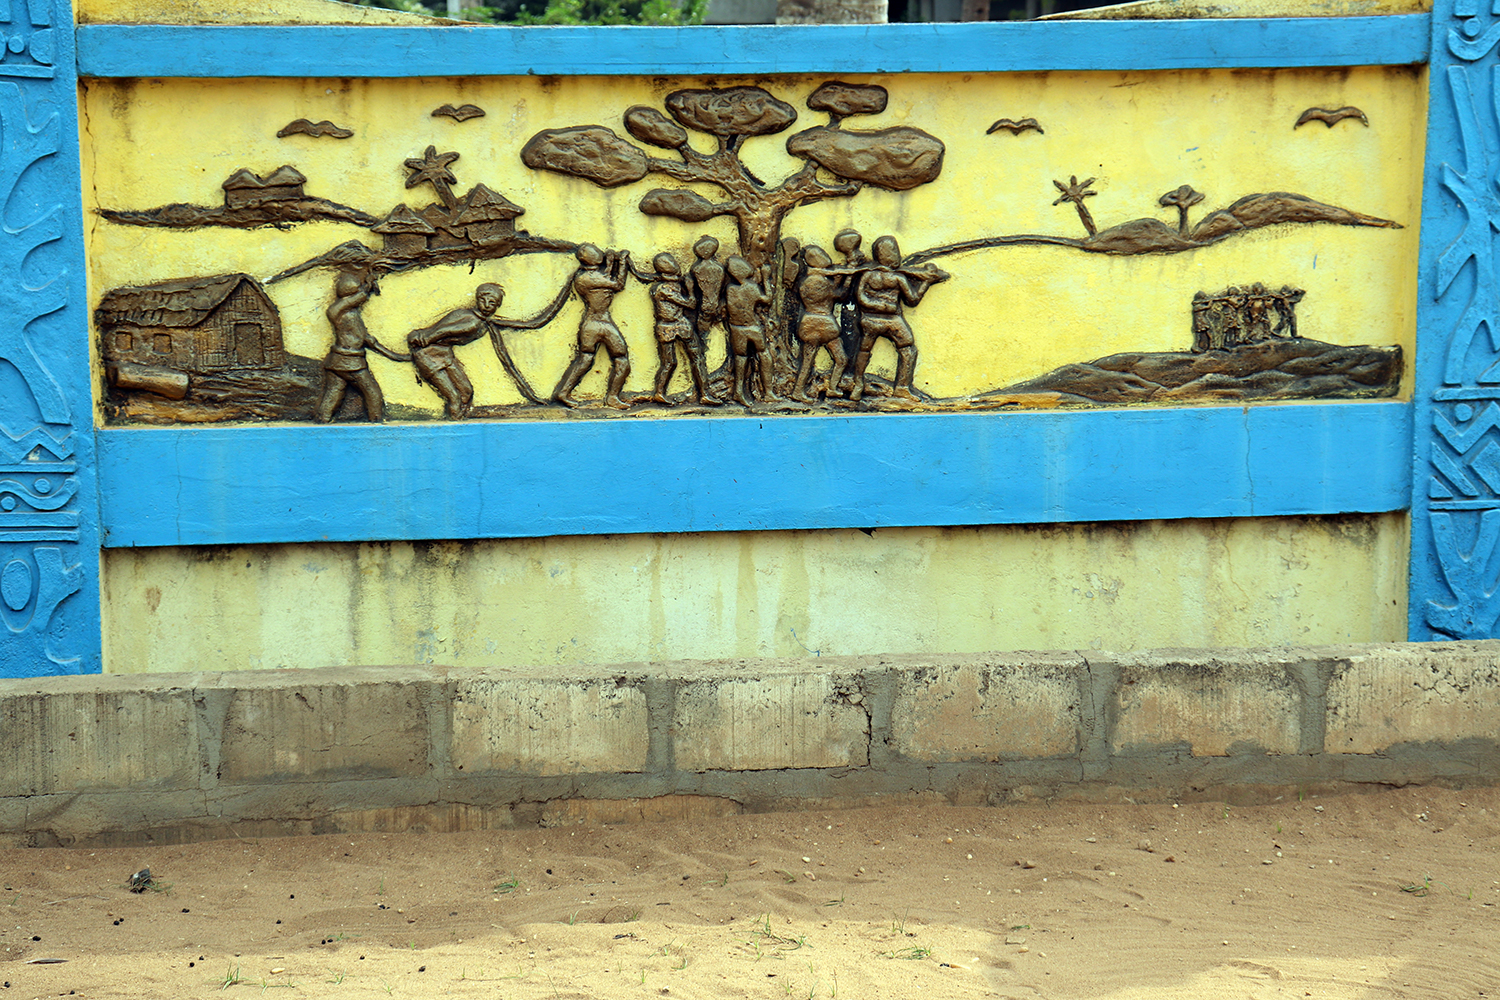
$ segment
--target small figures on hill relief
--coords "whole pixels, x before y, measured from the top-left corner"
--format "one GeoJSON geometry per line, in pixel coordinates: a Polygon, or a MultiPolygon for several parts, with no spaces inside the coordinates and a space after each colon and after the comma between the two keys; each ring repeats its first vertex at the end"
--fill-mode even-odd
{"type": "MultiPolygon", "coordinates": [[[[537,131],[519,152],[523,165],[613,189],[655,175],[720,191],[717,201],[686,187],[652,188],[638,200],[639,211],[696,225],[723,216],[734,221],[738,245],[725,251],[714,236],[699,235],[687,263],[662,250],[642,269],[629,250],[530,234],[515,224],[525,210],[481,182],[457,195],[459,153],[432,146],[404,160],[406,189],[430,188],[435,202],[397,205],[382,217],[304,193],[307,177],[289,164],[263,176],[242,168],[225,180],[223,206],[175,204],[144,210],[100,209],[102,217],[117,224],[173,228],[291,226],[314,220],[356,225],[380,237],[379,244],[350,239],[268,278],[269,286],[316,269],[332,275],[331,346],[323,362],[282,353],[278,314],[264,285],[244,273],[175,280],[107,292],[96,313],[110,384],[140,405],[116,409],[139,419],[311,418],[321,422],[352,417],[355,399],[369,422],[386,418],[384,396],[367,362],[368,350],[413,367],[416,380],[436,395],[448,420],[495,416],[548,406],[596,413],[654,407],[704,413],[731,402],[769,413],[832,407],[887,410],[999,408],[1052,392],[1061,401],[1120,402],[1118,386],[1094,393],[1072,365],[1028,382],[961,399],[935,400],[916,387],[920,337],[906,314],[952,276],[932,263],[938,258],[1012,246],[1043,245],[1114,255],[1189,253],[1254,229],[1290,223],[1399,228],[1399,224],[1286,192],[1247,195],[1190,223],[1190,211],[1206,197],[1186,183],[1160,196],[1158,207],[1176,210],[1175,226],[1150,216],[1100,228],[1085,200],[1098,197],[1094,178],[1055,180],[1056,206],[1072,205],[1086,235],[993,234],[903,255],[895,234],[881,234],[864,254],[862,234],[845,228],[825,247],[781,235],[786,217],[804,204],[859,195],[867,186],[901,193],[939,180],[947,151],[941,139],[909,125],[862,131],[845,127],[845,119],[884,112],[889,99],[885,87],[829,81],[814,89],[804,103],[828,121],[789,136],[784,149],[799,165],[774,185],[759,178],[740,157],[744,142],[786,131],[798,120],[797,110],[759,86],[674,90],[657,108],[636,104],[621,115],[628,138],[603,125],[576,125],[537,131]],[[570,253],[578,264],[545,308],[525,320],[499,317],[505,289],[493,280],[477,283],[473,300],[406,334],[406,353],[388,348],[366,329],[362,311],[383,281],[437,266],[465,265],[534,253],[570,253]],[[546,329],[573,297],[583,303],[572,356],[549,395],[539,395],[506,346],[505,333],[546,329]],[[658,358],[650,392],[630,393],[631,349],[612,311],[633,280],[646,288],[658,358]],[[456,349],[487,339],[524,404],[475,408],[475,388],[456,349]],[[580,399],[576,393],[603,349],[609,362],[602,399],[580,399]],[[896,355],[892,378],[872,378],[868,368],[882,340],[896,355]],[[690,387],[672,392],[680,354],[687,362],[690,387]],[[221,407],[218,418],[180,409],[193,402],[221,407]],[[717,147],[705,153],[690,135],[709,136],[717,147]]],[[[1258,283],[1192,299],[1192,351],[1226,371],[1245,367],[1221,360],[1225,352],[1258,350],[1269,341],[1297,342],[1298,357],[1333,347],[1298,337],[1294,307],[1305,293],[1286,285],[1274,292],[1258,283]]],[[[1354,381],[1321,380],[1317,396],[1394,393],[1400,366],[1364,359],[1354,381]]],[[[299,118],[281,132],[346,137],[352,130],[299,118]]],[[[987,132],[1046,134],[1034,117],[996,120],[987,132]]],[[[460,123],[486,115],[478,105],[448,103],[430,113],[460,123]]],[[[1299,120],[1333,123],[1363,112],[1309,108],[1299,120]]],[[[1261,398],[1259,391],[1214,383],[1213,398],[1261,398]]]]}
{"type": "Polygon", "coordinates": [[[1193,351],[1224,350],[1277,338],[1298,338],[1295,306],[1305,295],[1306,291],[1284,285],[1277,291],[1268,290],[1264,284],[1257,282],[1246,288],[1231,287],[1215,295],[1196,292],[1192,302],[1193,351]]]}

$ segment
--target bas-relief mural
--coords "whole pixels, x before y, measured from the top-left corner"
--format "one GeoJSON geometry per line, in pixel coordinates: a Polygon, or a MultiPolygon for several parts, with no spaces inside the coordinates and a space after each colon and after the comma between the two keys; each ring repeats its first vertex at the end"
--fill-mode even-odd
{"type": "MultiPolygon", "coordinates": [[[[671,89],[659,103],[598,110],[600,124],[566,124],[497,137],[494,160],[482,163],[433,141],[421,151],[371,150],[401,172],[410,196],[383,215],[346,185],[338,201],[307,194],[304,172],[290,162],[263,173],[241,166],[222,180],[220,204],[99,205],[100,225],[174,230],[212,250],[215,228],[255,229],[265,234],[259,258],[227,273],[177,276],[104,289],[93,316],[106,376],[105,418],[113,422],[428,419],[440,405],[443,419],[680,414],[983,410],[1029,406],[1382,397],[1397,393],[1403,366],[1400,346],[1334,344],[1298,323],[1302,275],[1268,267],[1238,284],[1182,296],[1176,350],[1142,350],[1081,359],[1034,377],[951,396],[929,394],[916,378],[930,345],[951,333],[924,318],[929,296],[952,294],[982,310],[990,290],[1012,281],[1006,254],[1028,246],[1115,257],[1188,257],[1253,235],[1295,241],[1312,227],[1401,228],[1402,223],[1284,189],[1245,193],[1216,208],[1189,183],[1168,188],[1153,206],[1168,215],[1099,224],[1088,200],[1100,198],[1095,176],[1052,177],[1051,207],[1074,212],[1084,234],[1005,232],[1006,204],[1030,196],[1022,179],[993,174],[993,214],[963,216],[950,242],[904,248],[898,210],[883,230],[845,227],[815,238],[787,223],[805,206],[883,193],[889,204],[922,188],[946,198],[950,153],[937,126],[852,127],[891,108],[892,94],[885,86],[833,80],[793,94],[768,85],[671,89]],[[629,210],[682,223],[686,238],[672,246],[605,246],[569,232],[535,235],[517,225],[527,210],[497,190],[527,171],[573,179],[570,198],[660,179],[629,210]],[[377,295],[434,268],[467,268],[466,302],[434,302],[401,326],[372,329],[365,312],[377,295]],[[287,351],[277,295],[284,282],[318,275],[327,287],[322,357],[287,351]],[[568,257],[573,265],[543,308],[515,315],[491,263],[544,256],[568,257]],[[277,250],[277,234],[312,223],[367,231],[295,262],[277,250]],[[388,406],[371,354],[404,367],[431,395],[432,409],[388,406]],[[487,344],[519,403],[478,403],[469,345],[487,344]],[[568,359],[554,370],[525,370],[506,342],[524,332],[568,341],[568,359]],[[643,358],[616,314],[633,295],[648,301],[656,356],[643,358]],[[763,176],[770,137],[787,133],[783,175],[763,176]],[[733,243],[702,231],[720,219],[732,222],[733,243]],[[893,370],[877,375],[870,361],[882,349],[894,355],[893,370]],[[825,121],[793,132],[803,114],[784,95],[825,121]],[[596,364],[606,371],[601,388],[580,390],[596,364]],[[650,387],[629,389],[632,370],[650,369],[650,387]],[[482,173],[493,186],[459,177],[482,173]]],[[[1048,121],[975,115],[968,127],[1001,143],[1048,142],[1048,121]]],[[[1309,107],[1294,121],[1256,124],[1290,132],[1309,124],[1373,130],[1366,112],[1347,106],[1309,107]]],[[[362,122],[318,120],[313,113],[266,133],[357,143],[362,122]]],[[[495,115],[477,104],[446,101],[429,113],[452,129],[495,115]]],[[[1116,305],[1128,309],[1130,289],[1119,289],[1116,305]]],[[[433,99],[454,96],[432,83],[433,99]]]]}

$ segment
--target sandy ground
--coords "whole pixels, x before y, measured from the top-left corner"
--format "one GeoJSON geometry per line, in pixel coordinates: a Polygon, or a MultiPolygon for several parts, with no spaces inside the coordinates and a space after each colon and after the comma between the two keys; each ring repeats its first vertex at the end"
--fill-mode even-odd
{"type": "Polygon", "coordinates": [[[1500,997],[1500,789],[1408,789],[1238,806],[1219,804],[1022,805],[988,809],[924,807],[747,816],[712,821],[449,834],[343,835],[123,849],[0,850],[0,1000],[25,997],[178,997],[280,993],[283,997],[710,998],[1178,998],[1500,997]],[[124,884],[143,865],[160,880],[159,891],[131,894],[124,884]]]}

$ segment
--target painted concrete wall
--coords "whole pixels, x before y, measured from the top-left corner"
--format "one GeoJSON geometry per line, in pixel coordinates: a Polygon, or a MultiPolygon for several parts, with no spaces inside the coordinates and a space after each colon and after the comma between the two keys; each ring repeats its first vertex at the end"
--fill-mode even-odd
{"type": "MultiPolygon", "coordinates": [[[[301,544],[103,549],[99,586],[106,672],[344,666],[383,663],[498,664],[556,673],[581,664],[766,656],[968,653],[996,649],[1134,648],[1384,641],[1404,638],[1408,518],[1338,499],[1258,508],[1261,480],[1223,491],[1248,497],[1250,512],[1327,512],[1323,516],[1144,521],[1162,513],[1163,493],[1150,471],[1193,458],[1170,447],[1126,450],[1121,490],[1132,494],[1103,513],[986,511],[984,520],[1050,520],[1053,516],[1144,519],[1065,524],[317,543],[331,529],[274,504],[282,534],[238,534],[234,505],[189,504],[180,520],[209,515],[229,543],[249,536],[301,544]]],[[[859,60],[849,80],[880,82],[891,90],[891,108],[859,125],[933,130],[948,145],[940,181],[902,194],[866,189],[855,198],[808,205],[789,215],[784,234],[826,244],[834,231],[897,232],[906,252],[992,232],[1082,233],[1072,205],[1054,204],[1056,177],[1096,175],[1090,206],[1103,226],[1150,215],[1175,227],[1176,211],[1157,204],[1162,193],[1188,181],[1209,195],[1193,217],[1250,192],[1293,191],[1403,224],[1402,229],[1339,226],[1270,227],[1188,255],[1070,256],[1054,245],[948,257],[955,277],[937,288],[912,317],[923,340],[919,387],[941,395],[975,392],[1114,351],[1165,351],[1187,346],[1190,295],[1254,281],[1291,282],[1310,291],[1299,312],[1305,333],[1341,344],[1400,345],[1406,360],[1400,400],[1409,398],[1415,352],[1426,74],[1418,56],[1377,59],[1400,66],[1284,69],[1248,61],[1244,44],[1174,67],[1156,44],[1145,70],[1108,47],[1062,71],[883,73],[879,54],[859,60]],[[1291,127],[1302,108],[1336,101],[1361,105],[1373,126],[1291,127]],[[999,115],[1038,115],[1048,144],[1036,132],[986,134],[999,115]]],[[[240,270],[262,279],[350,234],[332,223],[291,230],[163,230],[107,224],[91,210],[145,209],[178,201],[212,204],[235,168],[266,172],[292,162],[308,176],[307,192],[383,213],[399,201],[419,207],[436,197],[426,186],[407,188],[401,159],[432,143],[460,153],[461,186],[483,181],[527,208],[520,222],[532,231],[630,248],[642,262],[658,248],[687,257],[692,239],[705,227],[732,244],[732,226],[646,217],[635,207],[647,183],[605,191],[575,179],[523,168],[517,147],[540,128],[599,122],[620,129],[620,113],[633,102],[658,107],[672,88],[761,84],[799,107],[823,79],[815,65],[733,78],[701,64],[622,78],[460,59],[444,73],[328,71],[280,79],[162,79],[173,67],[86,73],[79,89],[89,309],[110,287],[240,270]],[[356,125],[351,140],[274,135],[295,117],[356,125]],[[432,118],[439,101],[475,100],[490,109],[470,123],[432,118]]],[[[541,255],[387,277],[366,315],[373,332],[398,343],[406,331],[464,303],[478,280],[503,280],[506,316],[538,307],[573,265],[541,255]]],[[[246,15],[218,0],[80,0],[75,8],[84,41],[121,36],[110,24],[414,23],[403,17],[301,0],[246,15]]],[[[979,482],[980,470],[1037,475],[1012,445],[1006,453],[892,457],[872,450],[870,464],[894,495],[921,478],[979,482]]],[[[275,285],[288,347],[314,359],[326,349],[330,274],[299,276],[275,285]]],[[[516,359],[546,388],[569,358],[576,302],[547,330],[515,336],[516,359]]],[[[405,443],[436,427],[436,398],[400,367],[371,360],[412,425],[389,429],[405,443]]],[[[1256,442],[1245,461],[1299,466],[1338,482],[1326,459],[1339,449],[1317,433],[1256,442]]],[[[639,288],[616,310],[637,363],[629,388],[646,388],[654,367],[649,308],[639,288]]],[[[140,466],[104,486],[106,513],[119,497],[149,495],[153,513],[170,516],[172,490],[140,466]]],[[[481,343],[461,349],[480,391],[479,402],[509,402],[515,393],[481,343]]],[[[686,448],[680,474],[633,494],[636,508],[653,498],[722,496],[706,487],[686,448]]],[[[115,452],[165,441],[195,456],[193,430],[102,429],[115,452]]],[[[795,524],[850,525],[862,493],[839,478],[822,510],[795,524]]],[[[336,492],[306,482],[253,484],[238,507],[300,487],[315,511],[338,506],[336,492]]],[[[1105,466],[1078,457],[1091,452],[1050,430],[1047,453],[1064,473],[1105,466]]],[[[745,143],[757,171],[779,180],[787,172],[781,139],[745,143]]],[[[216,443],[215,462],[188,458],[194,474],[243,463],[243,445],[216,443]]],[[[379,449],[329,446],[329,467],[379,449]]],[[[488,478],[477,495],[497,508],[510,498],[488,478]]],[[[799,422],[823,427],[832,454],[844,426],[815,418],[799,422]]],[[[1286,408],[1311,415],[1368,404],[1320,403],[1286,408]]],[[[370,490],[394,510],[407,489],[370,490]]],[[[871,371],[892,373],[883,343],[871,371]]],[[[1237,406],[1209,410],[1250,426],[1237,406]]],[[[457,53],[476,29],[451,29],[457,53]]],[[[1154,410],[1196,427],[1188,410],[1154,410]]],[[[603,364],[580,394],[596,397],[603,364]]]]}
{"type": "Polygon", "coordinates": [[[424,663],[464,667],[513,666],[551,677],[597,663],[776,656],[812,661],[821,655],[972,653],[1000,649],[1119,650],[1176,646],[1253,646],[1401,640],[1404,630],[1406,518],[1391,514],[958,528],[618,535],[462,542],[272,545],[105,550],[104,669],[118,673],[424,663]]]}

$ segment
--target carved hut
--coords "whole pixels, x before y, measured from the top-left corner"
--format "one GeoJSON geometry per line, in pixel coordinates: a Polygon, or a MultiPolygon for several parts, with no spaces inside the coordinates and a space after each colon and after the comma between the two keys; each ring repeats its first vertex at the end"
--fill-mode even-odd
{"type": "Polygon", "coordinates": [[[435,228],[404,204],[398,204],[382,222],[374,226],[371,231],[382,235],[385,252],[394,256],[415,256],[427,250],[429,245],[429,238],[436,233],[435,228]]]}
{"type": "Polygon", "coordinates": [[[303,187],[306,182],[306,177],[290,165],[283,165],[265,178],[243,168],[230,175],[222,184],[225,194],[225,205],[229,208],[250,207],[274,202],[302,200],[305,196],[303,187]]]}
{"type": "Polygon", "coordinates": [[[204,277],[176,279],[144,286],[127,286],[107,291],[94,314],[106,362],[126,362],[198,373],[235,368],[280,368],[285,358],[279,312],[260,284],[247,274],[239,273],[204,277]]]}
{"type": "Polygon", "coordinates": [[[483,184],[476,184],[464,197],[455,208],[455,224],[465,227],[468,239],[475,244],[496,243],[515,237],[515,218],[524,213],[523,209],[483,184]]]}

